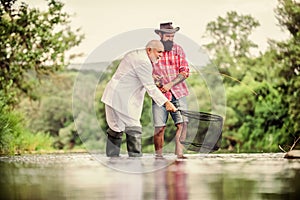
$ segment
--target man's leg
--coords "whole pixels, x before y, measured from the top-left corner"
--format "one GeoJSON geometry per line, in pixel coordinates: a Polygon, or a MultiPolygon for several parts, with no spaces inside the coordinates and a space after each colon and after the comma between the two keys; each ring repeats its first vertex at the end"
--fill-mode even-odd
{"type": "Polygon", "coordinates": [[[181,135],[179,139],[181,141],[185,141],[186,140],[187,132],[188,122],[184,121],[183,124],[182,131],[181,135]]]}
{"type": "Polygon", "coordinates": [[[141,136],[142,132],[142,128],[137,126],[132,126],[134,127],[126,127],[125,131],[126,135],[127,148],[128,154],[131,157],[141,157],[142,155],[142,147],[141,142],[142,144],[141,136]]]}
{"type": "Polygon", "coordinates": [[[178,123],[180,124],[176,124],[177,130],[176,128],[175,143],[175,154],[179,157],[183,155],[183,146],[180,142],[180,140],[183,128],[183,123],[178,123]]]}
{"type": "Polygon", "coordinates": [[[164,140],[164,136],[165,126],[161,127],[155,127],[154,135],[154,139],[155,153],[157,157],[162,157],[163,151],[164,140]]]}
{"type": "Polygon", "coordinates": [[[155,129],[154,130],[154,141],[155,153],[157,157],[162,157],[164,141],[164,136],[165,128],[168,117],[168,113],[169,113],[163,105],[162,107],[158,106],[153,100],[152,106],[153,120],[155,129]]]}
{"type": "MultiPolygon", "coordinates": [[[[186,140],[188,125],[188,121],[189,121],[187,116],[183,116],[182,114],[183,122],[183,126],[181,135],[180,140],[180,141],[184,141],[186,140]]],[[[178,109],[185,110],[189,109],[188,108],[187,103],[187,97],[183,97],[179,99],[179,105],[178,109]]]]}
{"type": "Polygon", "coordinates": [[[109,127],[107,130],[107,136],[106,151],[106,155],[109,157],[115,157],[119,156],[120,152],[120,149],[122,141],[123,130],[125,129],[125,125],[123,123],[119,118],[119,116],[117,112],[109,106],[105,105],[106,116],[106,120],[109,127]]]}
{"type": "MultiPolygon", "coordinates": [[[[187,129],[187,119],[186,119],[181,115],[180,111],[178,111],[174,113],[171,113],[172,118],[177,128],[176,130],[175,141],[175,154],[176,154],[178,158],[187,158],[183,156],[184,147],[181,143],[180,141],[183,140],[185,140],[187,129]]],[[[176,108],[181,109],[186,108],[186,106],[185,97],[182,98],[178,100],[173,96],[172,101],[171,101],[175,106],[176,108]]]]}
{"type": "Polygon", "coordinates": [[[122,141],[122,138],[123,132],[116,132],[109,128],[107,130],[107,136],[106,151],[106,155],[109,157],[118,157],[120,153],[120,149],[122,141]]]}

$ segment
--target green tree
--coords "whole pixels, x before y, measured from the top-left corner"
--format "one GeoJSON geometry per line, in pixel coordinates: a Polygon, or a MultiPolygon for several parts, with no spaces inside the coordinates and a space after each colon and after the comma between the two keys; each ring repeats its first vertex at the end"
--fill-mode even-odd
{"type": "Polygon", "coordinates": [[[279,84],[277,86],[280,93],[284,98],[282,103],[288,108],[287,114],[287,119],[285,122],[285,130],[286,134],[292,135],[293,140],[296,140],[300,135],[300,127],[299,123],[300,119],[300,106],[299,102],[300,90],[300,79],[299,75],[300,71],[300,4],[294,0],[278,0],[279,3],[276,9],[277,18],[281,26],[285,29],[289,31],[291,37],[285,41],[277,42],[277,60],[281,65],[277,68],[279,76],[281,77],[279,84]]]}
{"type": "MultiPolygon", "coordinates": [[[[249,116],[253,115],[254,111],[255,97],[255,93],[252,88],[256,85],[255,79],[250,72],[255,71],[252,66],[255,64],[255,60],[251,54],[251,48],[255,48],[258,46],[249,39],[252,32],[260,23],[250,15],[241,15],[234,11],[227,12],[226,17],[218,17],[216,21],[209,22],[206,28],[206,37],[210,38],[211,42],[205,46],[211,54],[212,61],[218,68],[220,72],[224,77],[223,81],[226,89],[227,104],[226,106],[227,114],[224,126],[223,136],[233,138],[237,141],[245,142],[248,137],[251,133],[247,132],[242,135],[237,133],[249,116]]],[[[260,71],[256,71],[257,74],[262,72],[260,71]]]]}
{"type": "MultiPolygon", "coordinates": [[[[0,133],[0,153],[7,153],[22,152],[26,150],[30,151],[49,148],[53,143],[53,138],[48,134],[37,131],[34,135],[26,126],[26,122],[18,110],[13,110],[13,108],[19,108],[21,101],[29,98],[34,100],[40,97],[37,89],[41,84],[41,80],[56,73],[65,67],[71,59],[78,55],[72,55],[68,59],[65,52],[77,45],[82,41],[83,37],[80,33],[80,29],[73,31],[70,26],[70,15],[63,11],[64,4],[57,0],[48,0],[48,8],[44,11],[35,8],[31,8],[23,2],[18,2],[15,0],[0,0],[0,110],[1,114],[0,133]]],[[[65,125],[70,121],[71,116],[69,115],[63,117],[65,125]]],[[[53,106],[50,111],[56,108],[53,106]]],[[[56,115],[56,119],[60,117],[56,115]]]]}
{"type": "Polygon", "coordinates": [[[279,151],[278,145],[285,145],[290,148],[293,143],[300,135],[298,121],[300,120],[299,91],[300,81],[299,77],[300,65],[300,36],[299,32],[300,26],[300,4],[292,0],[280,0],[276,11],[276,16],[282,28],[289,31],[291,37],[287,40],[278,42],[273,40],[269,42],[269,49],[258,57],[252,57],[249,53],[249,47],[254,47],[250,40],[247,45],[236,45],[244,48],[236,48],[234,44],[239,44],[239,38],[248,38],[251,32],[252,28],[258,25],[255,20],[234,14],[228,15],[225,19],[219,17],[217,22],[212,22],[208,27],[208,31],[213,37],[213,42],[206,47],[214,53],[213,60],[220,68],[221,71],[240,80],[241,84],[236,84],[230,83],[230,79],[224,79],[226,89],[227,103],[227,115],[224,128],[224,135],[241,142],[240,151],[279,151]],[[248,30],[243,26],[249,24],[248,30]],[[248,87],[255,95],[249,93],[248,87]],[[245,33],[240,32],[246,29],[245,33]]]}
{"type": "MultiPolygon", "coordinates": [[[[257,45],[250,40],[249,38],[253,30],[260,25],[259,22],[250,15],[240,15],[235,11],[227,12],[225,17],[218,17],[216,21],[209,22],[206,27],[206,32],[205,37],[211,38],[211,42],[204,46],[210,52],[213,59],[214,64],[219,68],[220,72],[226,74],[226,75],[235,77],[237,79],[241,79],[246,71],[247,70],[246,66],[243,62],[249,62],[247,58],[251,57],[251,48],[257,48],[257,45]]],[[[229,81],[229,79],[225,79],[225,81],[229,81]]]]}
{"type": "Polygon", "coordinates": [[[252,33],[253,29],[260,25],[258,21],[254,19],[251,15],[239,15],[236,11],[227,12],[226,17],[218,17],[216,21],[209,22],[206,27],[206,36],[212,38],[212,42],[207,45],[206,44],[206,48],[215,52],[214,55],[217,55],[218,52],[228,52],[231,56],[236,58],[241,57],[245,57],[250,55],[250,49],[258,46],[252,42],[249,38],[250,34],[252,33]]]}
{"type": "Polygon", "coordinates": [[[7,104],[14,106],[19,102],[19,99],[25,96],[34,99],[39,97],[31,90],[38,84],[38,80],[41,76],[53,73],[65,67],[69,61],[66,57],[66,52],[71,48],[77,45],[82,41],[83,37],[80,33],[80,29],[73,31],[70,26],[70,15],[63,11],[64,4],[57,0],[48,0],[48,10],[44,11],[35,8],[31,8],[22,1],[19,5],[16,0],[0,0],[0,46],[1,44],[0,53],[0,89],[1,93],[5,98],[7,104]]]}

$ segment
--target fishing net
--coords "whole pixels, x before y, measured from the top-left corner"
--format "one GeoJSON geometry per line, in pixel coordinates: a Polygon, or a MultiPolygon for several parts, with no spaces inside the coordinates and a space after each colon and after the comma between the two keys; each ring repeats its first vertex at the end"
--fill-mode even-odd
{"type": "Polygon", "coordinates": [[[184,145],[187,150],[199,152],[203,153],[207,153],[215,151],[219,149],[221,145],[222,135],[223,118],[221,116],[213,114],[202,112],[190,111],[180,110],[182,115],[188,117],[189,122],[188,123],[187,133],[185,138],[181,138],[180,142],[184,145]]]}

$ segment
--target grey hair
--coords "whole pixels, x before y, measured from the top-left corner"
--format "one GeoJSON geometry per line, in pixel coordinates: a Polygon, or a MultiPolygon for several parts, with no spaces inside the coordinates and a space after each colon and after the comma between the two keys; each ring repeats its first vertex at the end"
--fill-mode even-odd
{"type": "Polygon", "coordinates": [[[152,40],[148,42],[146,46],[146,48],[152,48],[150,49],[154,48],[157,48],[162,47],[163,49],[163,43],[162,45],[161,41],[157,40],[152,40]]]}

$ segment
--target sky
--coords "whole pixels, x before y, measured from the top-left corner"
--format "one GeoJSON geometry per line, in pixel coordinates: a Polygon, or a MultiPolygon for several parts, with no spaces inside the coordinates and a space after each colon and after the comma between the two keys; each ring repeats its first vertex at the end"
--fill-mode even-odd
{"type": "MultiPolygon", "coordinates": [[[[287,37],[287,33],[284,33],[277,24],[274,11],[277,5],[277,0],[160,0],[162,1],[154,0],[149,1],[139,0],[62,0],[65,4],[64,10],[72,15],[71,21],[73,29],[81,28],[81,32],[85,34],[85,38],[79,46],[72,49],[69,53],[83,53],[83,57],[77,59],[71,62],[79,63],[86,62],[93,52],[103,44],[108,41],[107,45],[116,48],[120,45],[120,41],[116,41],[119,35],[133,31],[133,33],[140,33],[139,30],[146,29],[152,33],[148,35],[138,35],[132,34],[125,39],[130,40],[120,46],[138,41],[138,37],[146,37],[154,39],[159,39],[152,29],[158,29],[161,22],[172,22],[175,27],[181,27],[179,32],[182,36],[191,40],[200,47],[208,42],[203,36],[208,23],[216,20],[218,16],[225,17],[227,11],[236,11],[240,14],[247,15],[249,14],[260,22],[260,27],[256,28],[250,38],[259,46],[259,51],[264,51],[267,47],[267,43],[268,39],[282,40],[287,37]]],[[[29,5],[43,9],[46,5],[45,0],[25,0],[29,5]]],[[[139,46],[144,40],[137,43],[139,46]]],[[[100,61],[98,59],[89,61],[100,61]]],[[[176,33],[175,40],[178,38],[176,33]]]]}

